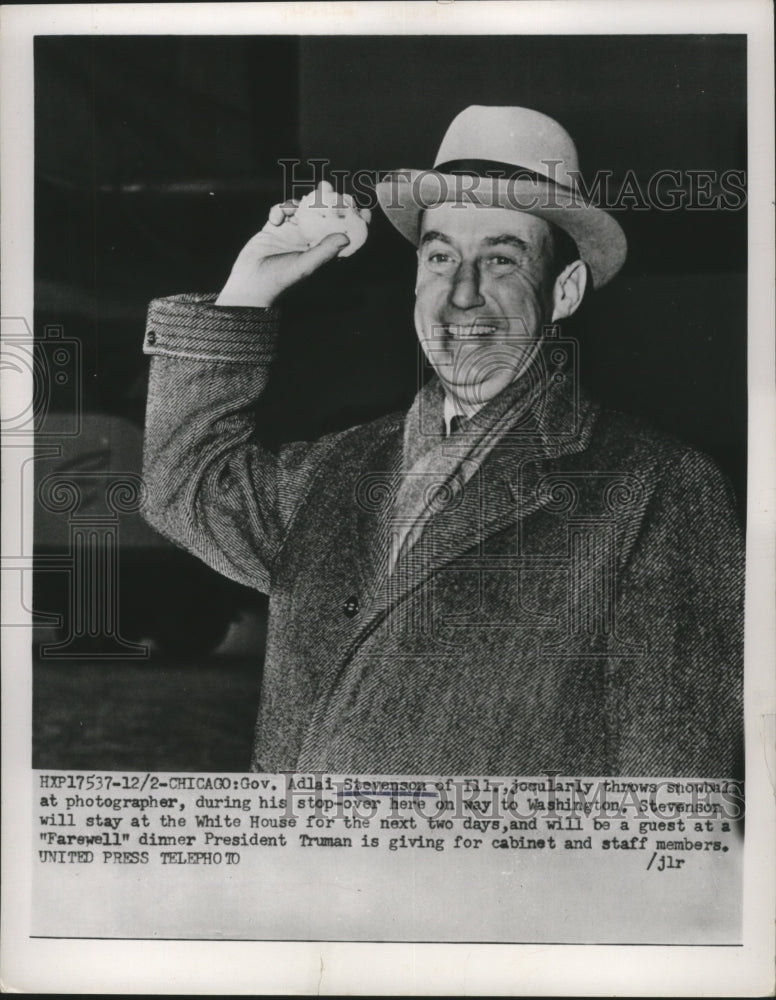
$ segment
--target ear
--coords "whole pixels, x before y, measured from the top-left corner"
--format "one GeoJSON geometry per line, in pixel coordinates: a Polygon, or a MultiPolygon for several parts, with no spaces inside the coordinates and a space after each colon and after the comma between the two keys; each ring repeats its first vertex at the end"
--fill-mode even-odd
{"type": "Polygon", "coordinates": [[[587,283],[587,267],[581,260],[577,260],[566,267],[558,276],[555,281],[552,294],[552,303],[553,307],[552,322],[568,318],[577,310],[583,299],[587,283]]]}

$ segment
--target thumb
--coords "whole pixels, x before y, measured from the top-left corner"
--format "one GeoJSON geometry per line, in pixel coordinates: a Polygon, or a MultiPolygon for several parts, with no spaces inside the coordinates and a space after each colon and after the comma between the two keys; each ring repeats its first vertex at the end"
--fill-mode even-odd
{"type": "Polygon", "coordinates": [[[296,260],[296,269],[300,278],[308,276],[325,263],[336,257],[340,250],[350,243],[349,238],[343,233],[332,233],[323,238],[318,244],[299,254],[296,260]]]}

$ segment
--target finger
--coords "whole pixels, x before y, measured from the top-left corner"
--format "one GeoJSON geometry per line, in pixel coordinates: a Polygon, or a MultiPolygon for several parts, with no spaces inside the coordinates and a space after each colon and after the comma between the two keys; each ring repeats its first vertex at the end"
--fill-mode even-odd
{"type": "Polygon", "coordinates": [[[269,222],[275,226],[281,225],[285,219],[291,216],[295,213],[298,206],[298,200],[288,200],[285,202],[274,205],[270,210],[268,217],[269,222]]]}
{"type": "Polygon", "coordinates": [[[268,216],[268,221],[275,226],[279,226],[285,220],[285,214],[283,213],[281,205],[273,205],[268,216]]]}
{"type": "Polygon", "coordinates": [[[362,218],[368,223],[370,223],[372,217],[372,213],[371,209],[367,208],[362,208],[358,210],[362,218]]]}
{"type": "Polygon", "coordinates": [[[312,273],[325,263],[336,257],[339,251],[348,245],[350,241],[344,233],[334,233],[328,235],[319,243],[308,250],[300,254],[295,263],[295,268],[299,277],[304,277],[312,273]]]}

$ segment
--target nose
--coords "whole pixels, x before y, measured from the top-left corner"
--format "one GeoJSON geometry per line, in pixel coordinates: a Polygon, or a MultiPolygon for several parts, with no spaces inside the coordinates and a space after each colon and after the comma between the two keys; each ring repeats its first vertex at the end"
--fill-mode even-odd
{"type": "Polygon", "coordinates": [[[484,306],[484,300],[480,292],[480,277],[478,269],[474,263],[461,263],[453,279],[450,295],[450,301],[452,305],[459,309],[465,310],[484,306]]]}

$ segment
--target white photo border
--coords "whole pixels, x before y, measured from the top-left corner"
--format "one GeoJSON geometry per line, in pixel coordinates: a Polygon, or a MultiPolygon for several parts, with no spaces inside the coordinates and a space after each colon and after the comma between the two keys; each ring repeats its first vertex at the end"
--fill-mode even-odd
{"type": "MultiPolygon", "coordinates": [[[[519,995],[761,995],[773,990],[774,826],[774,526],[776,510],[774,359],[774,191],[773,12],[767,0],[618,3],[614,0],[539,0],[535,2],[456,2],[37,5],[4,6],[0,12],[0,92],[2,96],[2,317],[33,317],[33,36],[43,34],[460,34],[744,34],[748,35],[749,391],[746,666],[747,830],[746,834],[743,943],[741,947],[376,944],[321,943],[40,940],[29,939],[32,799],[30,776],[31,714],[31,641],[27,628],[3,630],[3,817],[2,980],[5,991],[231,994],[297,993],[519,995]]],[[[16,552],[20,507],[26,499],[6,488],[3,500],[3,553],[16,552]]],[[[3,482],[12,482],[14,449],[3,447],[3,482]]],[[[15,596],[3,590],[4,604],[15,596]]]]}

